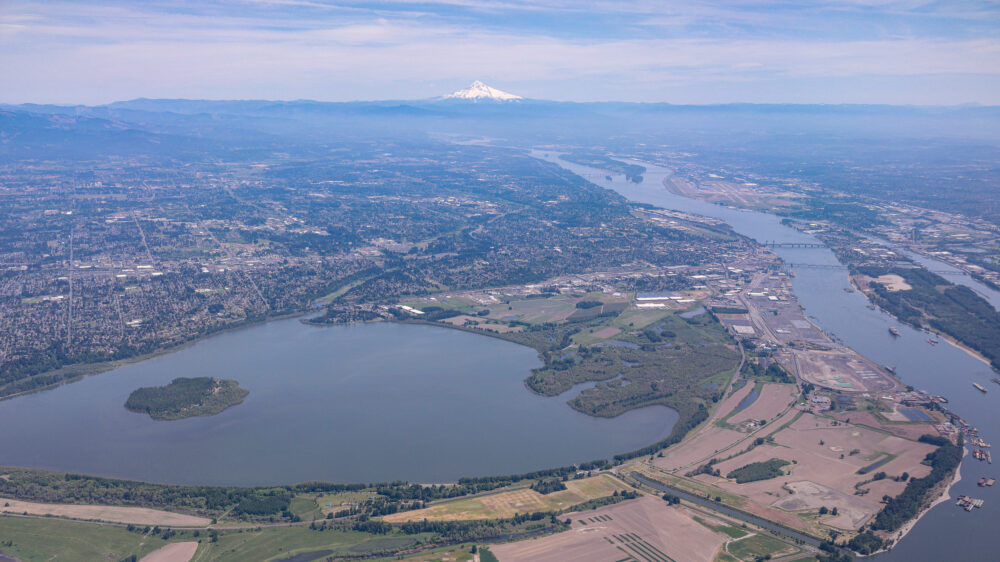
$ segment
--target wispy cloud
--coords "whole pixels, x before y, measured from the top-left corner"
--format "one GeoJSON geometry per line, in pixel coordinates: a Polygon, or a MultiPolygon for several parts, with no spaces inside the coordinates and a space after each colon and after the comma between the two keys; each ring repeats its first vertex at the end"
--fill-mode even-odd
{"type": "Polygon", "coordinates": [[[584,100],[603,99],[682,101],[830,101],[830,81],[839,81],[841,101],[897,101],[901,103],[1000,102],[1000,26],[988,25],[997,13],[995,3],[974,2],[961,6],[904,2],[815,3],[804,8],[791,8],[780,2],[674,3],[669,2],[581,3],[556,0],[496,3],[465,0],[366,5],[315,0],[283,0],[191,3],[166,0],[152,3],[91,4],[87,3],[5,4],[0,9],[0,66],[8,78],[0,91],[1,101],[103,102],[132,97],[297,98],[338,99],[422,97],[436,95],[475,78],[494,79],[526,96],[584,100]],[[848,21],[862,13],[872,32],[808,32],[827,21],[808,14],[827,14],[833,10],[849,13],[848,21]],[[903,27],[879,22],[888,12],[911,14],[913,21],[903,27]],[[614,30],[586,31],[593,16],[615,24],[614,30]],[[950,22],[969,13],[980,14],[956,34],[950,22]],[[553,24],[552,13],[575,20],[575,26],[553,24]]]}

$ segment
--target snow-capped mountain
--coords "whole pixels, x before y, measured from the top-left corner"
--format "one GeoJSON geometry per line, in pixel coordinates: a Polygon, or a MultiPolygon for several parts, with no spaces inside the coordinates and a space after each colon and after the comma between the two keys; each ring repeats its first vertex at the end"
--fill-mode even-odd
{"type": "Polygon", "coordinates": [[[473,82],[469,88],[459,90],[449,95],[445,96],[445,99],[461,99],[478,101],[481,100],[504,101],[512,101],[524,99],[520,96],[502,91],[488,86],[479,80],[473,82]]]}

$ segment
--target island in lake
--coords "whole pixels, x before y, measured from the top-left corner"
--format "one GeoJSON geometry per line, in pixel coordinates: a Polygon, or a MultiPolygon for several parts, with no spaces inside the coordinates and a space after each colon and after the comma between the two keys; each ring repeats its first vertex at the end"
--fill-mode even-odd
{"type": "Polygon", "coordinates": [[[131,393],[125,404],[126,409],[139,413],[147,413],[155,420],[175,420],[199,416],[210,416],[215,415],[232,406],[239,404],[249,394],[248,390],[241,388],[236,380],[205,377],[188,378],[180,377],[175,379],[169,384],[164,386],[139,388],[131,393]]]}

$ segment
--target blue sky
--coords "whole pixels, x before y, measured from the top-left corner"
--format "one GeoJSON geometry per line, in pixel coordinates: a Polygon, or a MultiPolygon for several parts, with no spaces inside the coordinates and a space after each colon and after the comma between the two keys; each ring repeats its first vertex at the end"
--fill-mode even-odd
{"type": "Polygon", "coordinates": [[[0,102],[77,103],[94,104],[139,97],[234,99],[312,99],[337,101],[367,99],[418,99],[449,93],[476,79],[525,97],[577,101],[659,101],[675,103],[780,102],[805,103],[1000,104],[1000,0],[929,2],[916,0],[772,1],[759,0],[693,1],[451,0],[447,1],[339,2],[320,0],[0,1],[0,102]]]}

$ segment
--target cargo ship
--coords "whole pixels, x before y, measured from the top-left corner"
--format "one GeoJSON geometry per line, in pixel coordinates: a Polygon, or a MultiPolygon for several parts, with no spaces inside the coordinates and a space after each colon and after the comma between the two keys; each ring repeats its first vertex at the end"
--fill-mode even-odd
{"type": "Polygon", "coordinates": [[[983,393],[987,393],[988,389],[978,383],[972,383],[975,388],[983,393]]]}
{"type": "Polygon", "coordinates": [[[891,335],[895,337],[900,337],[900,333],[898,329],[895,327],[889,327],[888,330],[891,335]]]}

